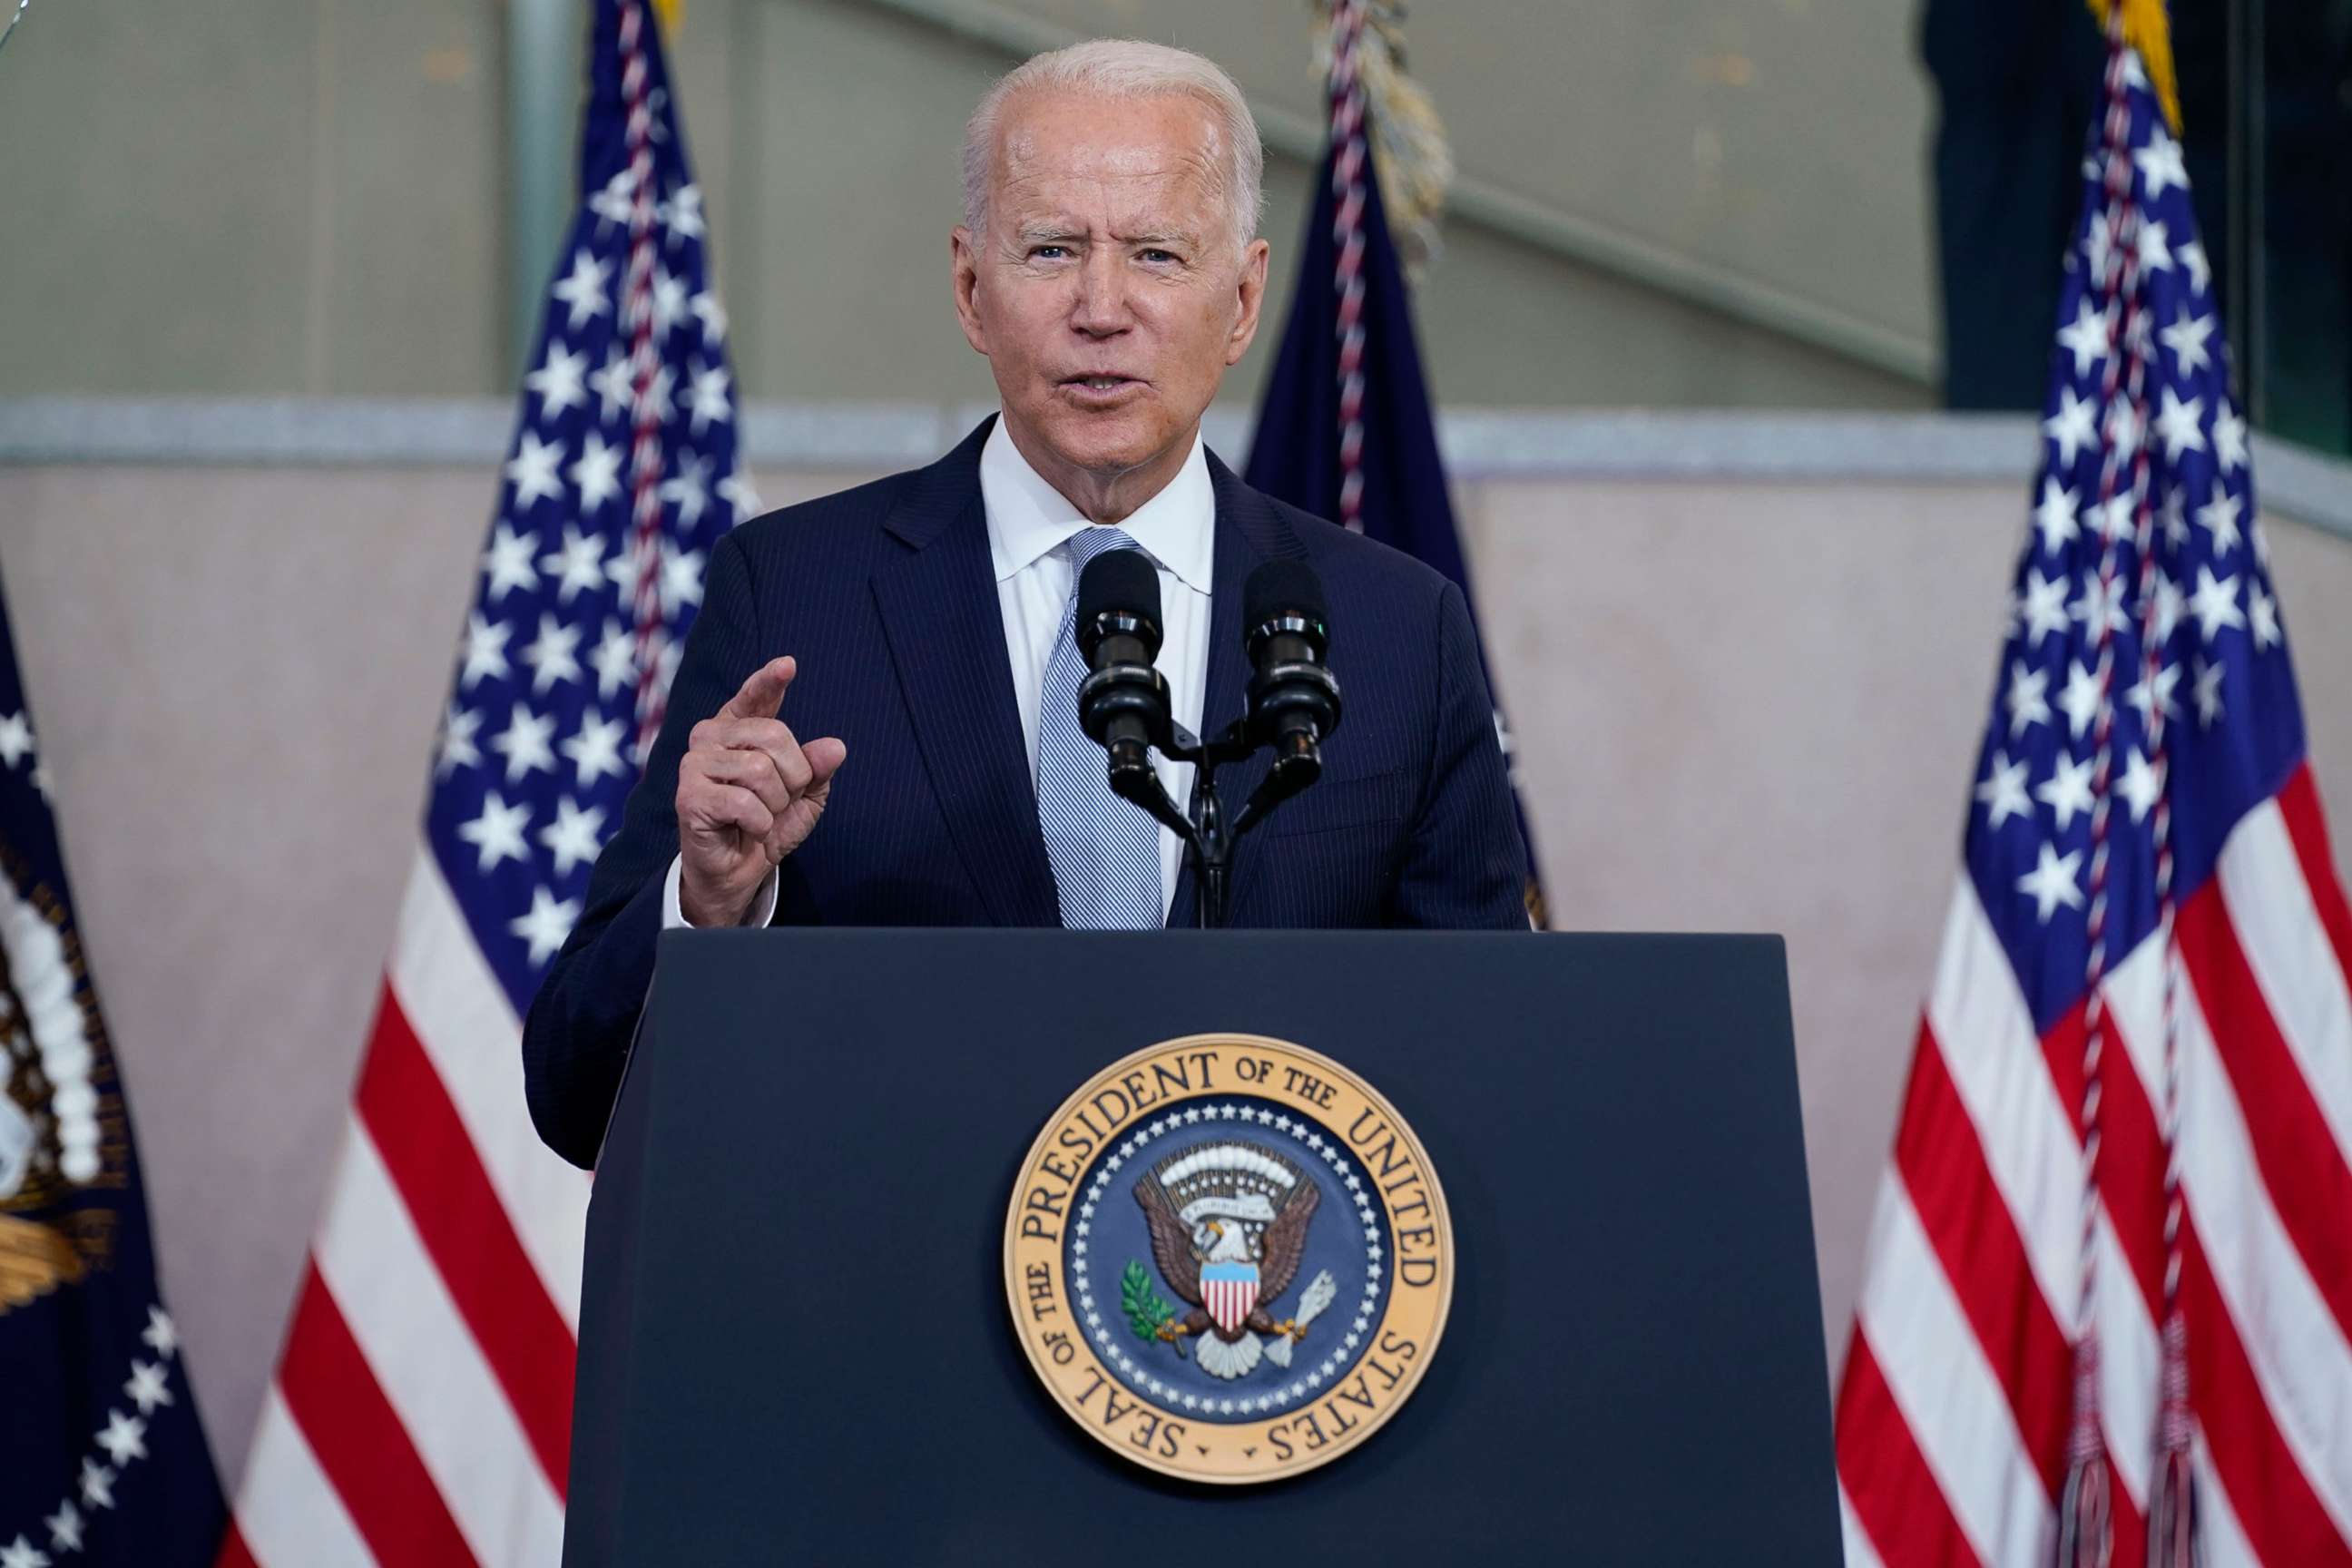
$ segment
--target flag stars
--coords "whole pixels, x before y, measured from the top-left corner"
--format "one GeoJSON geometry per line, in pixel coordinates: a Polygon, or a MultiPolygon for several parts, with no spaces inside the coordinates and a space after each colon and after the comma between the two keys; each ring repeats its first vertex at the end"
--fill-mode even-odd
{"type": "Polygon", "coordinates": [[[2208,662],[2200,656],[2197,658],[2193,691],[2200,730],[2209,728],[2222,717],[2224,711],[2221,689],[2227,668],[2226,663],[2208,662]]]}
{"type": "Polygon", "coordinates": [[[2017,889],[2035,900],[2037,916],[2042,923],[2047,924],[2058,908],[2081,909],[2084,900],[2076,879],[2076,871],[2083,855],[2078,849],[2059,857],[2053,845],[2045,841],[2039,846],[2036,868],[2017,879],[2017,889]]]}
{"type": "Polygon", "coordinates": [[[2185,451],[2202,451],[2206,449],[2206,441],[2200,426],[2203,412],[2202,398],[2191,397],[2184,403],[2168,385],[2162,389],[2160,408],[2155,422],[2157,437],[2164,443],[2168,461],[2177,463],[2185,451]]]}
{"type": "Polygon", "coordinates": [[[2252,634],[2256,650],[2262,651],[2284,642],[2275,600],[2264,591],[2260,581],[2251,583],[2248,595],[2252,634]]]}
{"type": "Polygon", "coordinates": [[[2144,184],[2144,199],[2152,204],[2168,188],[2177,186],[2187,190],[2189,182],[2183,163],[2181,145],[2159,126],[2154,128],[2148,143],[2132,153],[2144,184]]]}
{"type": "Polygon", "coordinates": [[[2105,694],[2105,683],[2097,674],[2087,668],[2078,660],[2071,660],[2067,682],[2056,704],[2067,716],[2071,736],[2080,739],[2096,714],[2105,694]]]}
{"type": "Polygon", "coordinates": [[[616,345],[610,349],[604,365],[590,378],[590,387],[599,396],[602,419],[609,424],[632,405],[635,391],[629,358],[623,349],[616,345]]]}
{"type": "Polygon", "coordinates": [[[618,621],[608,619],[603,637],[589,662],[596,673],[599,697],[609,700],[620,690],[634,684],[636,678],[635,636],[618,621]]]}
{"type": "Polygon", "coordinates": [[[137,1406],[142,1416],[151,1415],[158,1405],[167,1405],[176,1403],[166,1386],[167,1372],[162,1364],[134,1358],[131,1363],[131,1376],[124,1386],[124,1393],[137,1406]]]}
{"type": "Polygon", "coordinates": [[[489,748],[506,757],[505,775],[508,783],[514,784],[535,770],[553,770],[556,756],[551,744],[555,719],[535,713],[527,704],[517,700],[512,706],[509,727],[488,742],[489,748]]]}
{"type": "Polygon", "coordinates": [[[13,1542],[0,1547],[0,1568],[49,1568],[51,1560],[47,1553],[32,1546],[26,1536],[19,1534],[13,1542]]]}
{"type": "Polygon", "coordinates": [[[2046,693],[2048,672],[2032,668],[2021,661],[2012,661],[2009,688],[2004,699],[2011,716],[2011,731],[2013,739],[2032,725],[2047,721],[2052,714],[2046,693]]]}
{"type": "Polygon", "coordinates": [[[734,521],[740,523],[758,514],[762,504],[756,491],[739,471],[732,471],[719,481],[716,488],[716,494],[732,507],[734,521]]]}
{"type": "Polygon", "coordinates": [[[695,436],[701,436],[709,425],[731,423],[732,410],[730,375],[724,365],[706,366],[698,362],[690,367],[691,389],[689,395],[690,429],[695,436]]]}
{"type": "Polygon", "coordinates": [[[585,386],[586,355],[567,351],[560,341],[550,336],[545,361],[524,378],[527,388],[541,398],[542,418],[550,418],[572,407],[584,406],[588,399],[585,386]]]}
{"type": "Polygon", "coordinates": [[[591,430],[583,436],[581,453],[567,471],[579,496],[579,509],[583,514],[593,514],[621,493],[620,466],[626,451],[621,444],[607,444],[599,433],[591,430]]]}
{"type": "Polygon", "coordinates": [[[1988,828],[1999,829],[2010,816],[2030,814],[2031,804],[2024,787],[2030,763],[2023,760],[2011,763],[2004,751],[1995,751],[1989,763],[1986,777],[1976,786],[1975,798],[1989,808],[1988,828]]]}
{"type": "Polygon", "coordinates": [[[2110,343],[2110,327],[2105,312],[2094,308],[2087,298],[2079,301],[2074,321],[2057,333],[2058,342],[2073,355],[2074,377],[2084,378],[2105,358],[2110,343]]]}
{"type": "Polygon", "coordinates": [[[2174,355],[2179,374],[2185,378],[2211,363],[2206,344],[2216,324],[2213,315],[2193,316],[2186,306],[2177,308],[2175,323],[2160,331],[2161,340],[2174,355]]]}
{"type": "Polygon", "coordinates": [[[478,612],[470,614],[464,647],[459,681],[460,691],[468,690],[483,678],[503,678],[509,673],[510,667],[504,647],[513,630],[509,623],[488,621],[478,612]]]}
{"type": "Polygon", "coordinates": [[[115,1507],[111,1489],[116,1475],[113,1470],[87,1458],[81,1464],[79,1480],[79,1492],[83,1504],[89,1507],[110,1509],[115,1507]]]}
{"type": "Polygon", "coordinates": [[[578,787],[586,792],[605,773],[625,778],[627,770],[621,757],[621,749],[628,730],[625,721],[616,717],[591,722],[584,715],[579,731],[561,744],[562,752],[574,764],[578,787]]]}
{"type": "Polygon", "coordinates": [[[49,1533],[51,1545],[58,1551],[76,1552],[83,1550],[82,1518],[71,1500],[68,1500],[61,1502],[57,1512],[46,1517],[43,1521],[49,1533]]]}
{"type": "Polygon", "coordinates": [[[723,342],[728,324],[728,318],[717,296],[708,289],[694,295],[688,307],[698,322],[706,348],[716,349],[723,342]]]}
{"type": "Polygon", "coordinates": [[[2018,596],[2018,624],[2025,634],[2025,647],[2033,647],[2053,632],[2066,632],[2065,595],[2067,577],[2046,578],[2035,568],[2025,574],[2025,589],[2018,596]]]}
{"type": "Polygon", "coordinates": [[[2179,585],[2160,569],[2155,574],[2153,621],[2153,640],[2160,647],[2168,641],[2185,612],[2185,599],[2179,585]]]}
{"type": "Polygon", "coordinates": [[[2160,706],[2167,717],[2178,717],[2178,710],[2175,693],[2181,673],[2181,667],[2167,663],[2156,669],[2153,675],[2153,690],[2147,675],[2126,692],[2126,701],[2139,712],[2145,724],[2154,724],[2154,710],[2160,706]]]}
{"type": "Polygon", "coordinates": [[[583,536],[575,524],[563,524],[563,542],[558,550],[540,558],[539,566],[543,574],[557,580],[556,592],[558,605],[567,605],[578,592],[596,592],[604,583],[604,547],[602,538],[593,532],[583,536]]]}
{"type": "Polygon", "coordinates": [[[2162,792],[2162,769],[2153,764],[2137,747],[2131,750],[2123,776],[2117,785],[2118,791],[2128,804],[2135,825],[2143,820],[2162,792]]]}
{"type": "Polygon", "coordinates": [[[2224,403],[2213,420],[2212,446],[2218,468],[2223,476],[2247,464],[2246,426],[2234,408],[2224,403]]]}
{"type": "Polygon", "coordinates": [[[549,614],[541,613],[538,636],[519,656],[533,671],[531,689],[535,695],[542,694],[560,682],[579,679],[583,671],[575,651],[584,629],[576,624],[568,624],[549,614]]]}
{"type": "MultiPolygon", "coordinates": [[[[488,577],[482,595],[486,603],[495,606],[509,591],[535,589],[539,579],[532,559],[537,541],[536,534],[519,534],[502,520],[494,526],[492,540],[483,557],[483,568],[488,577]]],[[[536,440],[527,431],[522,438],[527,444],[536,440]]],[[[514,469],[511,463],[509,467],[509,477],[514,469]]]]}
{"type": "Polygon", "coordinates": [[[94,1436],[94,1442],[107,1452],[116,1468],[121,1468],[131,1460],[148,1457],[143,1441],[146,1426],[144,1420],[127,1415],[119,1410],[110,1410],[108,1425],[94,1436]]]}
{"type": "Polygon", "coordinates": [[[505,466],[505,475],[515,486],[513,504],[520,510],[542,499],[561,499],[564,490],[558,472],[564,451],[561,443],[543,442],[535,432],[526,429],[520,433],[516,454],[505,466]]]}
{"type": "Polygon", "coordinates": [[[681,528],[691,530],[698,521],[709,500],[708,482],[711,465],[708,458],[698,456],[690,449],[682,449],[679,454],[675,476],[661,484],[659,494],[665,504],[674,507],[681,528]]]}
{"type": "Polygon", "coordinates": [[[2095,504],[2086,515],[2086,519],[2102,539],[2110,542],[2129,542],[2137,538],[2137,497],[2133,491],[2126,490],[2114,495],[2106,502],[2095,504]]]}
{"type": "Polygon", "coordinates": [[[2118,458],[2128,459],[2137,453],[2147,435],[2145,423],[2140,413],[2127,398],[2118,398],[2109,406],[2104,435],[2118,458]]]}
{"type": "Polygon", "coordinates": [[[464,709],[453,700],[446,710],[440,734],[436,766],[436,777],[446,780],[460,767],[478,765],[482,759],[476,740],[482,717],[480,711],[464,709]]]}
{"type": "Polygon", "coordinates": [[[663,559],[659,587],[664,618],[674,618],[685,605],[699,605],[702,599],[703,552],[683,550],[666,541],[663,547],[663,559]]]}
{"type": "Polygon", "coordinates": [[[673,245],[701,237],[705,232],[705,223],[701,209],[701,194],[697,184],[690,182],[681,185],[670,199],[659,205],[656,216],[669,230],[668,242],[673,245]]]}
{"type": "Polygon", "coordinates": [[[688,297],[683,280],[668,272],[656,262],[652,294],[654,340],[657,345],[664,343],[677,324],[688,311],[688,297]]]}
{"type": "Polygon", "coordinates": [[[2084,625],[2088,635],[2095,638],[2103,624],[2109,632],[2123,632],[2129,625],[2122,605],[2126,586],[2119,574],[2104,581],[2096,575],[2085,575],[2082,595],[2069,607],[2074,618],[2084,625]]]}
{"type": "Polygon", "coordinates": [[[576,332],[588,321],[605,313],[611,308],[605,290],[609,268],[584,247],[575,251],[569,275],[552,287],[552,297],[568,307],[567,329],[576,332]]]}
{"type": "Polygon", "coordinates": [[[2077,813],[2088,814],[2094,805],[2092,784],[2094,763],[2090,759],[2076,761],[2062,756],[2054,763],[2052,777],[2035,788],[2035,797],[2052,808],[2058,832],[2066,833],[2077,813]]]}
{"type": "Polygon", "coordinates": [[[2046,436],[2059,447],[2059,467],[2072,469],[2082,448],[2095,443],[2095,406],[2092,401],[2078,397],[2071,387],[2062,387],[2060,410],[2043,421],[2042,427],[2046,436]]]}
{"type": "Polygon", "coordinates": [[[2197,590],[2189,596],[2189,610],[2198,619],[2201,638],[2209,644],[2223,628],[2245,626],[2245,619],[2236,602],[2236,577],[2232,575],[2217,579],[2210,567],[2200,565],[2197,590]]]}
{"type": "Polygon", "coordinates": [[[558,801],[556,821],[541,830],[538,841],[552,854],[556,877],[569,877],[576,867],[594,861],[601,848],[601,831],[605,814],[602,807],[581,808],[567,795],[558,801]]]}
{"type": "Polygon", "coordinates": [[[160,1306],[150,1306],[148,1317],[148,1326],[141,1333],[141,1339],[160,1357],[168,1358],[174,1354],[180,1342],[175,1323],[160,1306]]]}
{"type": "Polygon", "coordinates": [[[457,826],[456,833],[460,839],[476,847],[478,852],[477,870],[485,874],[504,859],[527,860],[529,853],[524,835],[531,813],[528,800],[520,800],[509,807],[495,789],[487,795],[480,816],[457,826]]]}
{"type": "Polygon", "coordinates": [[[2079,534],[2077,500],[2074,490],[2062,488],[2054,478],[2044,478],[2040,503],[2033,513],[2033,524],[2041,535],[2042,552],[2054,554],[2079,534]]]}
{"type": "Polygon", "coordinates": [[[562,947],[578,918],[582,900],[558,900],[546,887],[534,888],[530,910],[509,922],[508,930],[528,944],[530,963],[536,966],[543,963],[562,947]]]}
{"type": "Polygon", "coordinates": [[[2212,552],[2217,559],[2225,556],[2241,541],[2241,502],[2230,494],[2222,481],[2217,479],[2213,483],[2210,500],[2195,511],[2196,521],[2211,534],[2212,552]]]}
{"type": "Polygon", "coordinates": [[[19,711],[0,719],[0,763],[12,770],[37,748],[30,724],[28,712],[19,711]]]}
{"type": "Polygon", "coordinates": [[[2176,247],[2174,254],[2176,258],[2189,272],[2194,294],[2200,295],[2208,293],[2210,277],[2210,266],[2201,243],[2192,240],[2176,247]]]}
{"type": "Polygon", "coordinates": [[[2173,260],[2166,225],[2160,222],[2146,221],[2141,224],[2136,237],[2136,250],[2138,265],[2143,274],[2173,269],[2173,260]]]}

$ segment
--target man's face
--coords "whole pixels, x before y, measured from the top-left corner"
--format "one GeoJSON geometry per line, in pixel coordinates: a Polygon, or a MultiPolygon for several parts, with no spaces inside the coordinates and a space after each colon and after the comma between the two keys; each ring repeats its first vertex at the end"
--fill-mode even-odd
{"type": "Polygon", "coordinates": [[[1266,243],[1238,244],[1217,176],[1226,156],[1217,122],[1205,106],[1184,95],[1124,100],[1034,90],[1005,104],[992,167],[984,235],[954,230],[958,316],[972,346],[988,356],[1015,444],[1043,470],[1077,469],[1104,480],[1162,461],[1181,462],[1191,430],[1255,335],[1266,268],[1266,243]]]}

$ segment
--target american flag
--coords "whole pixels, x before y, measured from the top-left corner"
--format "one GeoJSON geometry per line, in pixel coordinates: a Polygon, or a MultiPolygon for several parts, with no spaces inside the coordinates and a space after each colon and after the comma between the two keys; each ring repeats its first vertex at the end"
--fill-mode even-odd
{"type": "Polygon", "coordinates": [[[2082,217],[2069,254],[2032,513],[1973,792],[1962,865],[1874,1230],[1838,1409],[1838,1465],[1849,1563],[1917,1564],[2185,1562],[2188,1536],[2210,1565],[2352,1563],[2352,916],[2332,867],[2206,254],[2198,242],[2159,38],[2111,16],[2105,104],[2091,134],[2082,217]]]}
{"type": "Polygon", "coordinates": [[[580,910],[593,861],[619,815],[699,595],[702,565],[717,538],[756,506],[738,468],[736,412],[719,305],[708,285],[705,221],[667,83],[656,29],[644,0],[598,0],[582,158],[583,206],[557,263],[440,737],[421,838],[338,1164],[238,1498],[224,1564],[556,1564],[562,1540],[587,1180],[540,1143],[525,1110],[518,1020],[580,910]]]}

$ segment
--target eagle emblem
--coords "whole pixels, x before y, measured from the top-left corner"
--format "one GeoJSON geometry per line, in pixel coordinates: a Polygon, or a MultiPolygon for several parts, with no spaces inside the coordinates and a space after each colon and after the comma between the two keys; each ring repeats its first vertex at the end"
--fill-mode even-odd
{"type": "Polygon", "coordinates": [[[1196,1340],[1199,1365],[1213,1376],[1237,1380],[1266,1360],[1286,1369],[1293,1347],[1337,1292],[1328,1272],[1319,1273],[1303,1294],[1295,1314],[1276,1320],[1270,1309],[1292,1286],[1305,1252],[1308,1229],[1320,1203],[1319,1188],[1290,1157],[1258,1143],[1235,1140],[1212,1142],[1167,1156],[1136,1183],[1133,1195],[1145,1215],[1153,1260],[1161,1279],[1190,1310],[1181,1314],[1151,1290],[1139,1263],[1130,1263],[1123,1282],[1123,1306],[1138,1336],[1171,1345],[1181,1358],[1186,1339],[1196,1340]]]}

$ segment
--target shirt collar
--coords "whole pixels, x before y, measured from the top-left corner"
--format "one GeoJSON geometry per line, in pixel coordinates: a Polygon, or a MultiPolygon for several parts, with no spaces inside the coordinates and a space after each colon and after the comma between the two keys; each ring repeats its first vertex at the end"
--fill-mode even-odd
{"type": "MultiPolygon", "coordinates": [[[[1031,466],[1013,443],[1001,416],[986,439],[980,460],[980,477],[995,579],[1000,583],[1013,577],[1091,524],[1031,466]]],[[[1211,592],[1215,501],[1203,445],[1196,429],[1186,461],[1165,487],[1118,525],[1155,561],[1199,594],[1211,592]]]]}

